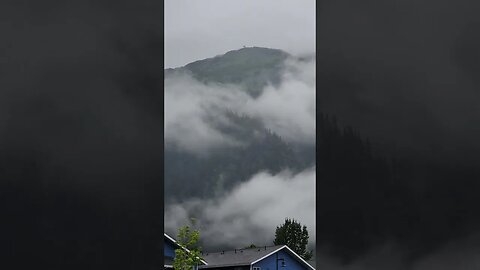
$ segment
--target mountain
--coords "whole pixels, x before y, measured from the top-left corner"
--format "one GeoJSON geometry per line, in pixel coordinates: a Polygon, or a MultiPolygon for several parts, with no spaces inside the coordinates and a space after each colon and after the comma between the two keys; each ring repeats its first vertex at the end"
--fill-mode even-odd
{"type": "MultiPolygon", "coordinates": [[[[404,149],[397,154],[394,148],[370,135],[368,141],[365,134],[369,134],[361,124],[351,128],[350,121],[358,113],[374,110],[368,106],[369,99],[356,99],[355,95],[368,89],[357,89],[354,85],[324,73],[317,80],[335,81],[317,90],[322,110],[316,109],[316,144],[301,144],[286,140],[267,127],[263,121],[254,115],[245,115],[233,110],[216,110],[223,120],[216,122],[215,130],[243,144],[233,147],[227,146],[210,151],[209,155],[199,156],[167,144],[165,148],[165,197],[167,206],[174,202],[184,202],[194,198],[207,199],[218,198],[251,178],[261,170],[275,174],[285,169],[299,172],[316,165],[317,204],[323,206],[317,209],[316,241],[338,257],[346,261],[353,260],[373,247],[392,242],[402,248],[403,254],[411,258],[425,255],[436,247],[453,239],[466,236],[480,229],[480,215],[478,211],[480,183],[480,170],[475,167],[467,168],[436,159],[429,160],[418,158],[415,151],[404,149]],[[346,119],[331,112],[331,108],[351,110],[351,117],[346,119]],[[346,105],[358,105],[365,110],[354,110],[346,105]]],[[[294,57],[278,50],[259,48],[243,48],[223,55],[195,62],[180,68],[165,70],[167,80],[179,74],[188,74],[205,84],[235,84],[251,95],[253,101],[261,95],[263,87],[268,84],[282,84],[282,73],[288,68],[287,60],[308,61],[312,57],[294,57]]],[[[393,125],[397,122],[395,116],[385,114],[381,115],[393,125]]],[[[383,126],[370,120],[370,128],[381,131],[383,126]]]]}
{"type": "MultiPolygon", "coordinates": [[[[314,165],[315,146],[288,142],[266,126],[260,119],[254,116],[248,116],[232,110],[215,111],[214,116],[223,119],[212,124],[213,129],[242,143],[241,147],[227,147],[211,150],[208,155],[198,156],[168,144],[165,148],[165,179],[166,201],[185,201],[192,198],[207,198],[221,195],[261,171],[276,173],[286,169],[299,171],[314,165]]],[[[282,76],[286,68],[286,61],[293,59],[300,61],[307,61],[309,57],[297,58],[281,50],[256,47],[249,47],[227,52],[222,55],[190,63],[183,67],[165,70],[165,79],[173,78],[178,75],[187,74],[193,77],[200,83],[207,85],[211,83],[235,85],[239,87],[254,99],[260,95],[265,86],[270,85],[278,86],[282,81],[282,76]]]]}
{"type": "MultiPolygon", "coordinates": [[[[167,202],[188,200],[195,197],[214,198],[237,186],[259,171],[264,170],[275,173],[287,168],[300,172],[317,162],[316,171],[318,191],[315,199],[321,207],[317,209],[316,242],[347,262],[356,258],[372,248],[391,243],[399,246],[399,252],[410,260],[428,254],[440,245],[480,232],[480,222],[478,190],[480,190],[480,169],[471,165],[478,153],[475,146],[478,140],[473,143],[470,151],[461,156],[457,153],[470,138],[470,133],[466,133],[461,137],[447,135],[446,131],[458,132],[456,125],[439,125],[438,117],[434,117],[416,97],[383,88],[381,84],[365,85],[358,84],[358,72],[352,72],[352,78],[346,79],[335,72],[335,67],[326,66],[329,59],[322,59],[320,74],[317,78],[318,85],[323,85],[317,91],[320,109],[316,110],[316,145],[317,157],[315,157],[315,145],[304,146],[287,141],[273,131],[268,129],[260,119],[233,111],[223,111],[224,118],[235,125],[219,126],[218,130],[246,143],[240,147],[219,149],[207,157],[199,157],[167,145],[165,155],[165,185],[167,202]]],[[[185,73],[208,85],[209,83],[232,84],[240,86],[254,98],[258,97],[266,84],[282,84],[282,72],[286,70],[288,60],[307,61],[313,56],[298,58],[277,50],[261,48],[245,48],[215,57],[195,62],[178,69],[165,70],[166,77],[185,73]]],[[[466,120],[476,119],[465,114],[466,120]]],[[[475,129],[474,124],[464,128],[475,129]]]]}
{"type": "Polygon", "coordinates": [[[237,50],[230,51],[222,55],[206,59],[193,62],[181,68],[169,69],[165,69],[165,76],[167,77],[177,73],[186,73],[191,75],[196,79],[205,83],[211,82],[240,85],[251,95],[255,97],[259,95],[262,89],[269,83],[278,86],[281,82],[281,75],[285,67],[285,61],[293,56],[281,50],[275,49],[256,47],[248,47],[237,50]]]}

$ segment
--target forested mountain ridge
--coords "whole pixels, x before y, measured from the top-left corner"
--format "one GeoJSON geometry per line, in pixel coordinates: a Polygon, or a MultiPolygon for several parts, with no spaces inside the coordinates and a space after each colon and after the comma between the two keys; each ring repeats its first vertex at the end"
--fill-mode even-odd
{"type": "MultiPolygon", "coordinates": [[[[314,165],[315,161],[315,148],[313,143],[301,144],[289,142],[267,127],[263,121],[254,115],[246,115],[233,109],[221,109],[214,112],[214,117],[219,117],[222,121],[211,121],[203,119],[208,122],[212,129],[223,135],[240,142],[240,146],[232,147],[220,147],[212,149],[200,156],[189,152],[167,143],[165,147],[165,188],[167,201],[183,201],[193,198],[203,198],[214,197],[224,193],[259,172],[264,171],[274,174],[286,170],[298,172],[314,165]]],[[[193,78],[199,83],[207,86],[212,83],[219,85],[234,85],[249,95],[253,99],[258,98],[267,85],[280,86],[287,67],[286,62],[290,60],[301,61],[313,60],[311,56],[301,57],[295,57],[281,50],[255,47],[249,47],[228,52],[223,55],[190,63],[183,67],[165,70],[165,79],[167,80],[186,75],[193,78]]],[[[230,91],[227,87],[221,91],[230,91]]]]}
{"type": "Polygon", "coordinates": [[[258,47],[248,47],[237,50],[230,51],[222,55],[216,56],[212,58],[196,61],[179,68],[170,68],[165,70],[165,77],[183,73],[189,74],[196,79],[205,83],[212,82],[219,83],[241,85],[251,96],[258,96],[263,88],[268,84],[279,85],[282,79],[282,73],[285,68],[285,62],[289,59],[295,59],[301,61],[310,61],[314,56],[310,55],[299,57],[293,56],[281,50],[258,47]]]}
{"type": "Polygon", "coordinates": [[[179,200],[196,197],[205,198],[220,195],[246,180],[259,171],[267,171],[271,173],[277,173],[284,169],[298,171],[314,165],[314,146],[307,150],[293,147],[276,134],[262,126],[259,122],[246,116],[239,116],[233,113],[228,113],[239,129],[226,131],[247,143],[243,146],[234,148],[225,148],[216,150],[205,157],[201,157],[167,146],[165,150],[165,188],[167,201],[172,199],[179,200]]]}

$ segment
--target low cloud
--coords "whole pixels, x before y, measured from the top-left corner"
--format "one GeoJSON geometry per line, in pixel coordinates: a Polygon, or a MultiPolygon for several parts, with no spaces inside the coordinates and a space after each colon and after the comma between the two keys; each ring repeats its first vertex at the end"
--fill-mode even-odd
{"type": "Polygon", "coordinates": [[[313,144],[315,140],[315,61],[306,62],[294,61],[288,61],[282,84],[277,87],[270,85],[264,88],[261,95],[255,98],[250,96],[236,85],[205,83],[200,82],[187,75],[177,75],[169,76],[165,81],[165,141],[167,146],[173,147],[196,154],[203,154],[210,150],[221,147],[233,147],[243,145],[243,143],[219,130],[217,126],[235,126],[224,116],[227,110],[261,120],[265,126],[273,131],[289,142],[305,144],[313,144]]]}
{"type": "Polygon", "coordinates": [[[199,154],[216,147],[233,146],[241,145],[241,143],[217,130],[215,124],[231,125],[224,115],[224,110],[238,104],[247,99],[247,95],[237,89],[233,86],[229,86],[214,84],[203,84],[190,77],[186,76],[176,76],[165,80],[164,110],[165,114],[164,128],[165,132],[165,141],[167,145],[177,147],[182,150],[199,154]]]}
{"type": "Polygon", "coordinates": [[[295,219],[308,228],[310,237],[309,241],[312,248],[315,243],[315,170],[314,167],[297,174],[293,174],[287,170],[275,175],[264,172],[259,172],[250,179],[236,187],[233,191],[219,198],[214,198],[207,200],[191,200],[187,202],[168,206],[165,212],[165,230],[175,235],[177,228],[187,223],[190,217],[201,217],[199,224],[205,250],[222,247],[227,248],[240,248],[251,244],[262,245],[273,245],[276,226],[281,225],[286,217],[295,219]]]}
{"type": "Polygon", "coordinates": [[[277,88],[270,85],[264,89],[261,96],[256,99],[249,100],[244,109],[244,113],[259,117],[265,124],[270,129],[274,131],[286,140],[297,143],[311,143],[315,141],[315,61],[306,62],[290,61],[286,63],[288,70],[284,75],[283,83],[277,88]]]}

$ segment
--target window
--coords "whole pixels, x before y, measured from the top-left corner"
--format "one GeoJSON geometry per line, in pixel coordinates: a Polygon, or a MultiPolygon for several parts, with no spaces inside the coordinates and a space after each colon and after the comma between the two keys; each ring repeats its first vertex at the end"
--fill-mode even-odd
{"type": "Polygon", "coordinates": [[[261,270],[261,267],[253,267],[253,270],[261,270]]]}

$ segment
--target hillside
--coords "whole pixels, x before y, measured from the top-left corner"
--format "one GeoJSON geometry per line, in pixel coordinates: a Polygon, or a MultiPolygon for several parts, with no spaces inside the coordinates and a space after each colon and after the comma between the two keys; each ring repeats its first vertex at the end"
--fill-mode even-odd
{"type": "MultiPolygon", "coordinates": [[[[314,145],[297,144],[288,142],[270,129],[257,117],[228,110],[220,110],[213,113],[213,118],[223,118],[220,122],[215,122],[213,128],[220,133],[241,142],[243,146],[235,148],[228,147],[211,150],[208,154],[200,157],[171,145],[167,144],[165,148],[165,185],[167,201],[184,201],[194,197],[206,198],[220,195],[231,189],[260,171],[267,171],[275,174],[286,169],[298,171],[314,165],[314,145]]],[[[282,50],[254,47],[250,47],[228,52],[223,55],[194,62],[180,68],[165,70],[165,78],[169,79],[182,74],[188,74],[203,84],[216,83],[239,86],[254,99],[260,95],[264,87],[269,84],[278,86],[281,82],[286,60],[294,58],[282,50]]]]}

